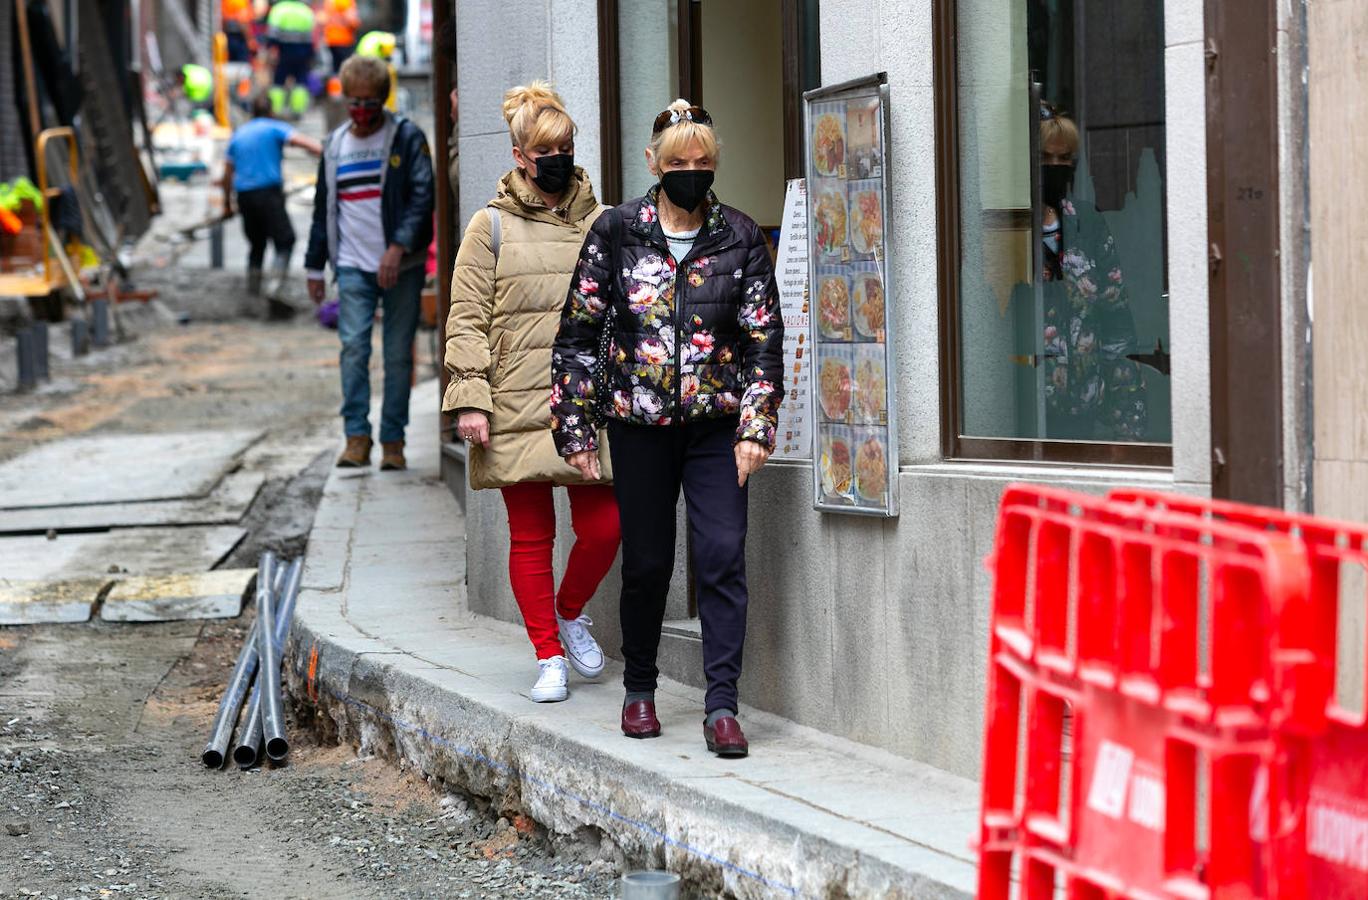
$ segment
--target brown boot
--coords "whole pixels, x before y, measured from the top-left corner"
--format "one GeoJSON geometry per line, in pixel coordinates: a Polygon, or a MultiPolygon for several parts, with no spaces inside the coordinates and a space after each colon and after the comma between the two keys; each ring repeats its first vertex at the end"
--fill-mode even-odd
{"type": "Polygon", "coordinates": [[[382,442],[382,457],[380,470],[406,470],[406,462],[404,451],[405,442],[401,440],[390,442],[382,442]]]}
{"type": "Polygon", "coordinates": [[[372,446],[372,439],[368,436],[347,436],[345,448],[336,461],[336,467],[353,468],[364,467],[370,465],[370,453],[372,446]]]}

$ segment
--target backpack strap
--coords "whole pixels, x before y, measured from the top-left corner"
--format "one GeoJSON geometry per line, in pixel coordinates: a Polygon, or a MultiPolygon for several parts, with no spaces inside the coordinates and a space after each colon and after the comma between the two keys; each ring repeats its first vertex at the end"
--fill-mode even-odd
{"type": "Polygon", "coordinates": [[[487,211],[490,222],[490,233],[491,247],[496,267],[499,258],[501,245],[501,219],[499,210],[492,206],[488,206],[487,211]]]}

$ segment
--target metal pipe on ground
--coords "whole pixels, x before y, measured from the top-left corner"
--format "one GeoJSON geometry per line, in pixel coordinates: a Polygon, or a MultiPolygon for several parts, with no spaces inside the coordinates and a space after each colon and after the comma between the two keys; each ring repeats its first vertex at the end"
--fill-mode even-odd
{"type": "MultiPolygon", "coordinates": [[[[257,764],[261,755],[262,732],[261,711],[261,678],[257,677],[253,683],[251,693],[247,703],[242,727],[239,729],[237,741],[232,752],[232,760],[242,769],[247,769],[257,764]]],[[[278,568],[272,586],[273,603],[279,604],[282,597],[281,590],[284,583],[285,568],[278,568]]]]}
{"type": "MultiPolygon", "coordinates": [[[[234,763],[244,770],[256,765],[260,758],[263,733],[261,697],[262,680],[258,678],[254,684],[248,703],[245,722],[232,755],[234,763]]],[[[278,653],[282,652],[302,579],[302,559],[297,559],[286,569],[282,567],[276,580],[276,593],[278,598],[275,609],[275,645],[278,653]]],[[[288,753],[288,743],[284,749],[288,753]]]]}
{"type": "Polygon", "coordinates": [[[258,635],[260,628],[259,617],[252,625],[231,675],[215,719],[210,738],[201,756],[204,766],[216,770],[222,767],[240,707],[246,694],[248,684],[257,667],[258,659],[258,635]]]}
{"type": "MultiPolygon", "coordinates": [[[[238,658],[218,710],[209,740],[201,756],[204,766],[213,769],[220,769],[224,763],[233,732],[248,686],[252,681],[259,659],[259,636],[261,621],[259,613],[258,618],[253,622],[238,658]]],[[[266,606],[270,605],[273,595],[278,594],[285,580],[283,569],[279,577],[264,580],[259,567],[256,598],[259,605],[263,602],[262,584],[266,585],[266,606]]]]}
{"type": "Polygon", "coordinates": [[[260,761],[262,736],[260,678],[254,684],[247,708],[246,719],[233,752],[233,761],[241,769],[248,769],[254,766],[260,761]]]}
{"type": "MultiPolygon", "coordinates": [[[[275,610],[266,602],[259,611],[262,621],[262,628],[258,635],[262,700],[262,726],[267,756],[274,761],[282,761],[288,753],[289,746],[286,735],[281,688],[280,653],[275,644],[275,610]]],[[[269,568],[267,578],[268,584],[274,571],[275,557],[269,551],[263,555],[262,566],[269,568]]]]}

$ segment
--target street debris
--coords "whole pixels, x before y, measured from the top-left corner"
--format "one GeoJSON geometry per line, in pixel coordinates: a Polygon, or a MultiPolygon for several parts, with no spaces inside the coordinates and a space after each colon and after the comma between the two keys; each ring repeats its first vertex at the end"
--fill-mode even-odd
{"type": "Polygon", "coordinates": [[[278,565],[274,554],[268,551],[261,555],[257,572],[256,602],[258,615],[249,631],[220,702],[209,740],[201,754],[201,760],[208,769],[219,769],[223,767],[234,730],[250,683],[252,692],[233,753],[234,759],[242,769],[250,768],[259,760],[262,740],[265,736],[267,755],[275,762],[283,761],[288,752],[288,742],[285,736],[279,673],[280,658],[302,578],[303,559],[297,559],[288,565],[278,565]]]}
{"type": "Polygon", "coordinates": [[[106,596],[99,612],[104,621],[146,622],[207,618],[233,618],[240,614],[246,589],[254,573],[249,569],[219,569],[213,571],[189,574],[131,577],[116,582],[106,596]]]}

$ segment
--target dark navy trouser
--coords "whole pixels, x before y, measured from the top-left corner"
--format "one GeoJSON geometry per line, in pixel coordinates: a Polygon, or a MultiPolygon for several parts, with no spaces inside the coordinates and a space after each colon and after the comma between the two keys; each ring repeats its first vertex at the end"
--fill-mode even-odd
{"type": "Polygon", "coordinates": [[[659,673],[656,663],[665,608],[675,557],[675,512],[681,485],[685,496],[697,601],[702,628],[707,712],[723,708],[737,710],[737,683],[741,673],[748,597],[745,569],[745,542],[747,527],[747,488],[738,487],[734,448],[736,417],[657,427],[609,421],[610,450],[622,535],[622,589],[620,607],[625,665],[624,684],[628,691],[654,691],[659,673]]]}

